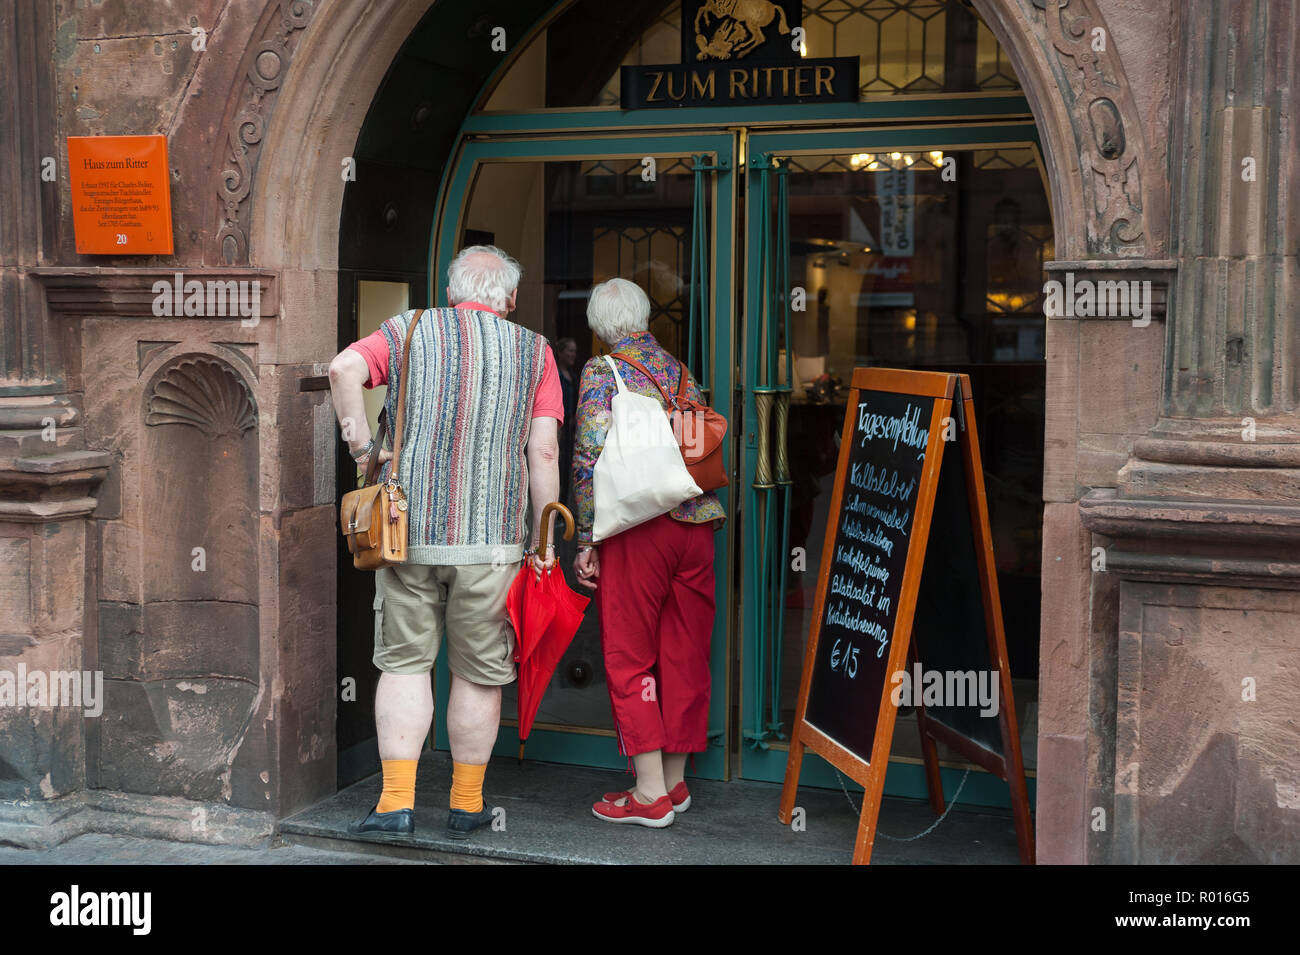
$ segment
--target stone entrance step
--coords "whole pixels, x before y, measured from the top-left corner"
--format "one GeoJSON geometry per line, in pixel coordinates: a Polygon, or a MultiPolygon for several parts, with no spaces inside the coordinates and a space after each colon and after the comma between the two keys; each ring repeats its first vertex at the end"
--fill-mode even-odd
{"type": "MultiPolygon", "coordinates": [[[[805,810],[806,830],[795,832],[777,820],[780,785],[760,782],[720,782],[688,779],[693,807],[663,831],[601,822],[592,815],[590,807],[604,792],[626,788],[633,778],[630,774],[505,758],[494,759],[487,772],[485,793],[490,805],[501,808],[498,831],[483,828],[461,843],[444,836],[452,765],[448,753],[423,754],[417,781],[416,830],[414,837],[374,836],[361,839],[346,832],[349,823],[362,818],[375,804],[381,787],[378,775],[362,781],[280,823],[280,837],[290,843],[447,863],[671,864],[848,864],[858,821],[843,792],[801,787],[797,804],[805,810]]],[[[959,804],[933,832],[915,841],[892,841],[877,835],[872,862],[879,864],[1016,864],[1019,856],[1010,814],[992,810],[963,811],[959,804]]],[[[899,837],[915,836],[935,822],[925,800],[886,798],[882,809],[879,832],[899,837]]]]}

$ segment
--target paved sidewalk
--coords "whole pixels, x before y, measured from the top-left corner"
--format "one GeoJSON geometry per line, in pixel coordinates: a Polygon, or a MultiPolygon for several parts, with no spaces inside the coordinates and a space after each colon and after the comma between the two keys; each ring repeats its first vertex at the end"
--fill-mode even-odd
{"type": "MultiPolygon", "coordinates": [[[[48,851],[0,847],[0,865],[353,865],[439,863],[492,863],[845,864],[851,859],[858,818],[842,792],[801,787],[797,804],[805,810],[805,826],[798,832],[775,819],[781,786],[771,783],[691,780],[693,808],[667,830],[650,830],[634,826],[611,826],[593,818],[589,805],[602,792],[625,787],[633,778],[626,773],[494,758],[485,795],[501,811],[502,831],[484,829],[462,843],[447,839],[444,832],[451,768],[449,754],[441,752],[422,756],[416,793],[417,832],[412,836],[350,836],[347,824],[366,815],[381,787],[378,776],[364,780],[280,823],[281,835],[264,847],[214,846],[108,834],[84,834],[48,851]]],[[[1007,812],[957,806],[939,826],[924,800],[885,798],[872,862],[879,864],[1017,864],[1015,829],[1007,812]]]]}
{"type": "Polygon", "coordinates": [[[330,851],[279,842],[258,848],[204,845],[107,834],[87,834],[69,840],[50,850],[41,850],[0,847],[0,865],[66,865],[70,866],[179,864],[188,865],[331,865],[432,864],[436,863],[392,859],[360,852],[330,851]]]}

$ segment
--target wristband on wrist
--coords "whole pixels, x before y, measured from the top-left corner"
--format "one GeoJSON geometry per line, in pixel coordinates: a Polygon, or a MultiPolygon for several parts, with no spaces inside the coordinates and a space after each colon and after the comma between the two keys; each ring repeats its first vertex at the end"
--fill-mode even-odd
{"type": "Polygon", "coordinates": [[[373,452],[374,448],[374,441],[372,437],[360,451],[350,453],[354,461],[359,460],[373,452]]]}

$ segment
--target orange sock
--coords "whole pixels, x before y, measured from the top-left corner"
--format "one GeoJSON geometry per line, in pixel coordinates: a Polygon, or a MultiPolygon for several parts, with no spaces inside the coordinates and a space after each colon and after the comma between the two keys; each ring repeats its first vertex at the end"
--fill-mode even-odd
{"type": "Polygon", "coordinates": [[[453,762],[453,777],[450,798],[450,808],[471,812],[480,812],[483,807],[482,790],[487,764],[478,765],[453,762]]]}
{"type": "Polygon", "coordinates": [[[418,759],[408,760],[382,760],[383,789],[376,810],[381,813],[414,808],[414,798],[416,774],[418,759]]]}

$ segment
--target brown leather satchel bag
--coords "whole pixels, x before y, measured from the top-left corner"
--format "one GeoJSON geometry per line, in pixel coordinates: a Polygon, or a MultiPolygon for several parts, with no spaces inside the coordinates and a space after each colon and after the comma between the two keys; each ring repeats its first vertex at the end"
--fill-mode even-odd
{"type": "Polygon", "coordinates": [[[612,357],[623,360],[641,372],[655,385],[668,407],[666,411],[689,474],[701,490],[707,492],[726,486],[728,482],[722,448],[728,424],[723,416],[707,405],[690,399],[686,395],[687,371],[679,360],[679,380],[675,396],[670,396],[648,370],[638,362],[620,353],[613,353],[612,357]]]}
{"type": "Polygon", "coordinates": [[[343,494],[340,510],[340,528],[357,569],[369,571],[406,562],[408,531],[408,508],[406,496],[398,478],[409,372],[408,365],[411,342],[416,325],[424,312],[420,312],[412,318],[404,341],[397,409],[397,419],[393,427],[392,466],[388,480],[381,484],[375,483],[380,469],[379,459],[387,423],[386,416],[381,415],[373,450],[368,460],[363,487],[343,494]]]}

